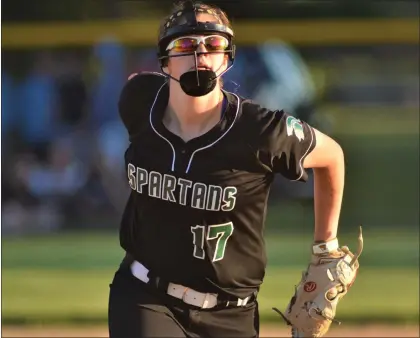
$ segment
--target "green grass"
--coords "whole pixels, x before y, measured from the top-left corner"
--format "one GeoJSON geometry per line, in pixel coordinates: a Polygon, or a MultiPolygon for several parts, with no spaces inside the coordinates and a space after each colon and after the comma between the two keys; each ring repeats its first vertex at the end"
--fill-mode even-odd
{"type": "Polygon", "coordinates": [[[360,136],[365,135],[377,135],[390,136],[404,134],[419,135],[419,111],[418,107],[408,108],[403,108],[396,106],[383,106],[361,107],[349,105],[336,105],[326,104],[320,108],[320,114],[332,120],[334,133],[342,135],[360,136]]]}
{"type": "Polygon", "coordinates": [[[419,146],[419,136],[412,134],[403,134],[390,137],[360,136],[356,138],[342,136],[338,138],[342,145],[346,155],[346,183],[342,214],[342,220],[346,223],[362,223],[381,227],[385,225],[410,225],[419,224],[419,146]]]}
{"type": "MultiPolygon", "coordinates": [[[[108,284],[112,277],[113,271],[109,269],[98,269],[91,271],[30,269],[26,270],[7,270],[3,275],[3,323],[7,324],[98,323],[105,322],[107,311],[108,284]]],[[[414,323],[419,315],[418,290],[418,272],[414,269],[378,269],[370,268],[361,271],[355,284],[347,296],[340,304],[338,317],[347,323],[367,322],[414,323]]],[[[295,268],[288,268],[282,269],[274,267],[268,269],[268,273],[259,298],[261,318],[264,322],[279,320],[278,315],[270,309],[274,306],[283,311],[293,292],[293,288],[300,278],[301,269],[295,268]]]]}
{"type": "Polygon", "coordinates": [[[119,245],[118,232],[71,232],[67,233],[54,234],[46,236],[35,236],[11,238],[3,241],[3,259],[2,266],[6,271],[15,269],[19,270],[24,269],[59,269],[83,271],[88,270],[113,269],[118,265],[123,256],[123,252],[119,245]]]}
{"type": "MultiPolygon", "coordinates": [[[[122,251],[119,247],[117,233],[105,233],[75,233],[60,235],[20,238],[3,240],[2,299],[3,323],[7,324],[42,323],[46,324],[59,323],[105,323],[107,314],[108,286],[122,257],[122,251]]],[[[365,249],[361,258],[361,269],[357,281],[349,294],[340,305],[338,316],[345,322],[373,322],[414,323],[418,318],[419,312],[418,239],[416,231],[407,230],[396,233],[382,231],[377,233],[367,228],[364,233],[365,239],[365,249]]],[[[267,240],[269,263],[266,279],[260,295],[261,321],[279,320],[278,316],[270,309],[275,306],[283,310],[292,295],[294,286],[299,280],[302,271],[308,262],[309,257],[310,231],[302,236],[283,233],[271,233],[267,240]]],[[[357,232],[345,234],[341,237],[342,243],[355,248],[357,241],[357,232]]]]}
{"type": "Polygon", "coordinates": [[[91,271],[62,270],[57,269],[8,269],[3,272],[3,299],[2,303],[3,313],[3,324],[23,324],[84,323],[95,323],[106,322],[107,308],[108,285],[112,277],[112,269],[95,269],[91,271]]]}

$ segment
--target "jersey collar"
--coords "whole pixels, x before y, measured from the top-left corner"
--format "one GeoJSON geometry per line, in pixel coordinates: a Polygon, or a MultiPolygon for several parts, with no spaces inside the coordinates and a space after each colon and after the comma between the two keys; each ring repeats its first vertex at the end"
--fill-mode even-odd
{"type": "Polygon", "coordinates": [[[166,138],[175,146],[187,146],[193,150],[197,148],[206,147],[210,144],[217,142],[217,140],[232,128],[239,112],[240,102],[240,98],[235,94],[223,90],[226,100],[219,123],[206,133],[185,143],[180,137],[167,130],[162,121],[164,113],[169,101],[169,86],[167,81],[158,91],[150,111],[150,123],[153,129],[166,138]]]}
{"type": "Polygon", "coordinates": [[[236,94],[225,91],[223,91],[227,98],[227,102],[225,110],[219,123],[206,133],[185,143],[180,137],[179,137],[168,130],[164,125],[162,121],[164,112],[168,104],[169,96],[169,86],[166,81],[158,91],[150,110],[150,114],[149,123],[156,135],[166,141],[172,149],[173,156],[171,170],[174,171],[178,151],[181,149],[188,152],[189,157],[185,172],[188,173],[192,166],[194,158],[196,154],[214,146],[219,142],[230,132],[238,118],[240,111],[241,104],[240,99],[236,94]]]}

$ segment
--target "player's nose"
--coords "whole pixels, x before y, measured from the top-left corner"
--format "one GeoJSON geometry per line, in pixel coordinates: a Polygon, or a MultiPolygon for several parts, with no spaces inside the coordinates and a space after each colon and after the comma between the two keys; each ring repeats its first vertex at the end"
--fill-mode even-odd
{"type": "MultiPolygon", "coordinates": [[[[208,56],[208,54],[202,54],[198,54],[197,57],[197,65],[205,67],[210,68],[210,64],[208,56]]],[[[207,51],[205,50],[204,50],[204,53],[207,51]]]]}
{"type": "Polygon", "coordinates": [[[207,52],[207,50],[204,44],[202,43],[201,42],[197,48],[197,52],[201,53],[199,52],[203,53],[207,52]]]}

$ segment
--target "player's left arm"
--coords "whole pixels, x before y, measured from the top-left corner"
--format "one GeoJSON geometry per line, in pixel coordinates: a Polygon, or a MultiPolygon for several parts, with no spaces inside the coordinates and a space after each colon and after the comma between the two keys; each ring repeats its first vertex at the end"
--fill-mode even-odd
{"type": "Polygon", "coordinates": [[[359,265],[358,259],[363,250],[363,242],[362,233],[359,234],[359,249],[354,255],[347,246],[340,247],[337,238],[337,231],[343,195],[345,167],[343,150],[335,140],[319,131],[283,112],[277,117],[278,121],[266,129],[271,137],[269,145],[273,152],[273,163],[278,163],[273,169],[291,178],[294,174],[299,179],[303,177],[306,169],[313,168],[315,184],[315,227],[314,236],[315,242],[312,248],[311,262],[302,276],[300,283],[295,288],[295,292],[283,314],[277,310],[292,328],[292,337],[323,337],[328,331],[331,324],[335,319],[338,303],[347,293],[355,281],[359,265]],[[277,136],[277,143],[272,139],[277,136]]]}
{"type": "Polygon", "coordinates": [[[315,185],[315,221],[314,240],[326,242],[336,238],[344,187],[344,155],[341,146],[334,140],[303,121],[299,120],[283,111],[275,112],[266,111],[262,116],[262,144],[260,158],[273,172],[281,174],[288,179],[294,181],[307,181],[307,169],[313,169],[315,185]]]}
{"type": "Polygon", "coordinates": [[[335,140],[312,127],[316,141],[316,145],[312,151],[303,159],[303,168],[312,168],[314,173],[314,203],[315,221],[314,240],[317,242],[327,242],[332,240],[337,237],[337,233],[343,195],[345,176],[345,167],[344,154],[341,146],[335,140]]]}
{"type": "Polygon", "coordinates": [[[353,254],[348,247],[340,247],[336,237],[344,187],[345,164],[343,151],[341,147],[336,141],[302,121],[282,111],[274,113],[266,112],[262,115],[261,152],[259,156],[262,163],[276,173],[280,173],[291,180],[305,181],[307,176],[306,172],[309,168],[313,169],[315,183],[315,242],[313,246],[311,262],[304,273],[300,282],[283,315],[287,323],[292,326],[292,337],[322,337],[328,330],[335,317],[338,302],[345,296],[355,280],[359,265],[358,258],[363,250],[363,239],[360,231],[359,240],[359,247],[357,253],[353,254]]]}

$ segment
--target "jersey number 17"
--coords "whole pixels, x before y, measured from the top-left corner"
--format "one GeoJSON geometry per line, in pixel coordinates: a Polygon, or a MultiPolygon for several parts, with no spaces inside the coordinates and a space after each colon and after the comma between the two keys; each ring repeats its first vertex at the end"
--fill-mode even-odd
{"type": "Polygon", "coordinates": [[[206,254],[204,248],[205,240],[208,241],[211,246],[213,246],[212,243],[216,242],[212,260],[213,262],[221,260],[224,258],[225,251],[228,239],[232,234],[234,229],[232,222],[224,223],[225,224],[211,225],[207,227],[207,235],[206,232],[206,227],[199,225],[190,228],[193,235],[193,243],[194,247],[193,256],[199,259],[205,259],[206,254]]]}

